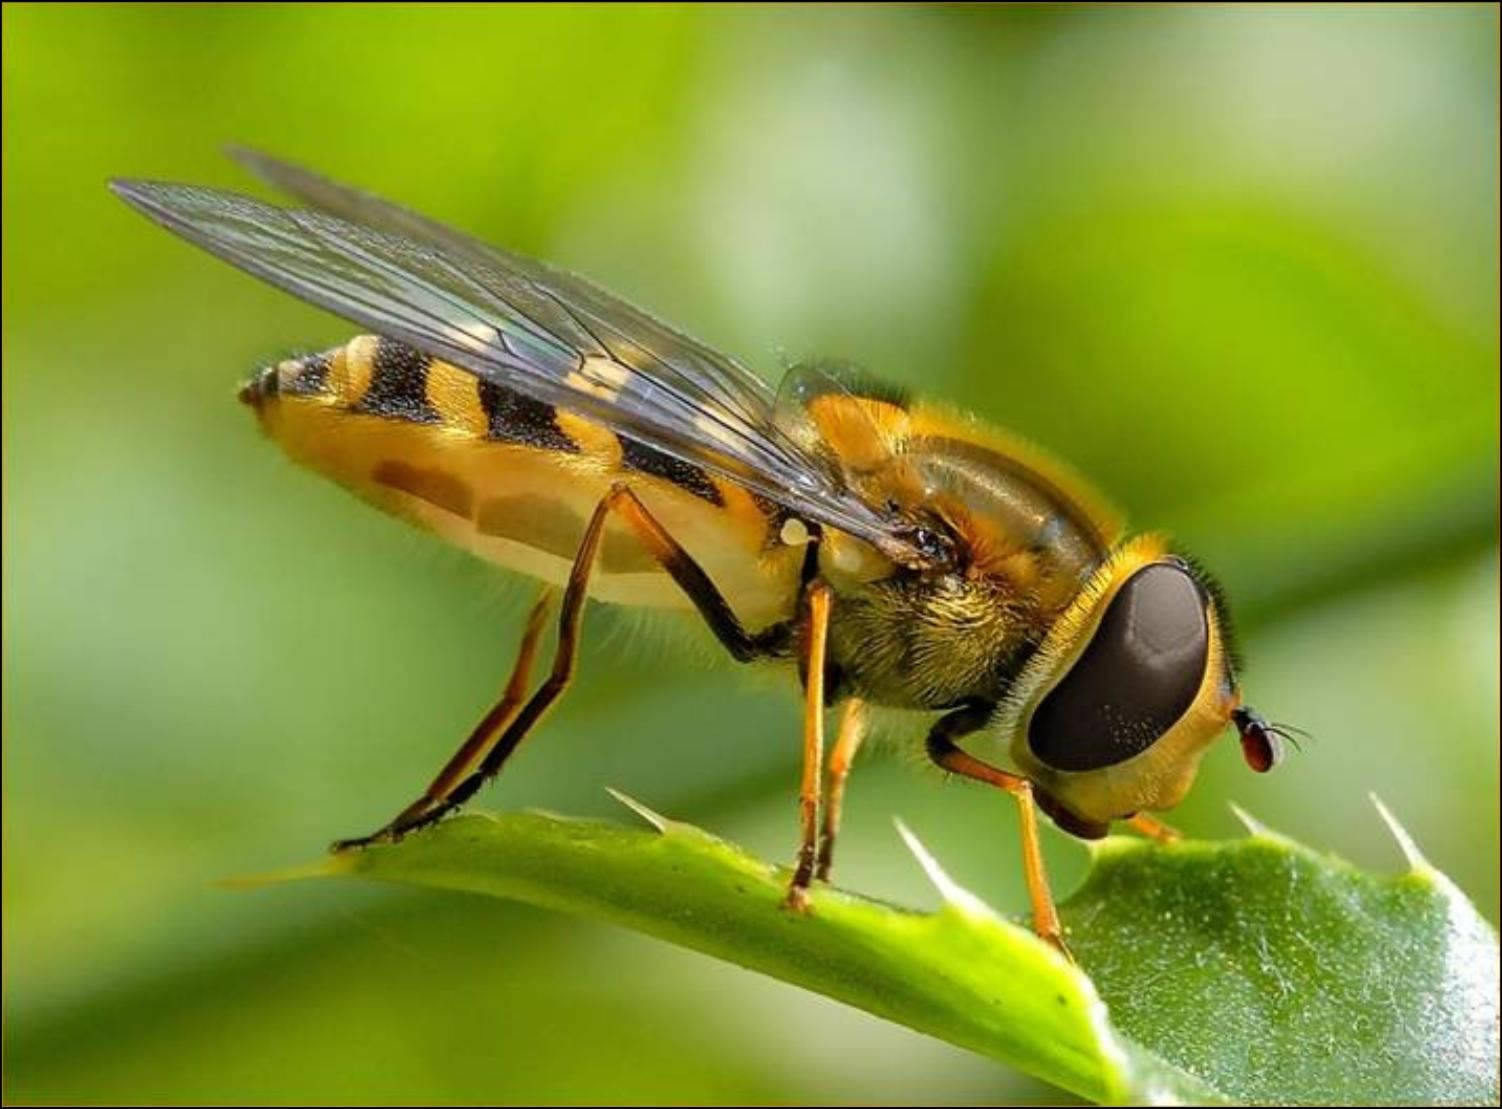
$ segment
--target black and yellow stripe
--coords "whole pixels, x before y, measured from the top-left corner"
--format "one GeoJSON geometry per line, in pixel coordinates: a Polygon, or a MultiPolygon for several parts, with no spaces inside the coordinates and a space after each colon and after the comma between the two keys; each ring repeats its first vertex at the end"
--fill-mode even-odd
{"type": "MultiPolygon", "coordinates": [[[[390,339],[364,335],[328,351],[287,360],[259,374],[242,389],[242,399],[256,409],[263,427],[292,456],[395,514],[401,515],[492,561],[552,581],[567,572],[593,505],[615,485],[626,484],[679,534],[695,559],[737,596],[752,629],[786,617],[785,605],[796,592],[799,555],[784,532],[785,511],[735,483],[582,415],[548,404],[390,339]]],[[[682,595],[636,536],[612,521],[601,539],[596,586],[602,596],[633,604],[674,605],[682,595]]],[[[598,366],[579,371],[600,390],[625,385],[598,366]]]]}
{"type": "Polygon", "coordinates": [[[370,361],[370,369],[363,392],[351,407],[352,412],[427,424],[442,423],[441,415],[428,401],[428,371],[432,361],[429,356],[406,345],[384,338],[376,339],[370,361]]]}
{"type": "Polygon", "coordinates": [[[724,506],[724,496],[708,472],[702,468],[669,455],[650,446],[619,435],[621,447],[622,463],[625,469],[662,479],[716,506],[724,506]]]}
{"type": "MultiPolygon", "coordinates": [[[[253,403],[278,393],[304,397],[325,397],[353,414],[441,427],[478,434],[490,442],[569,454],[608,452],[622,473],[656,478],[719,508],[727,504],[724,484],[703,468],[569,412],[453,366],[395,340],[362,336],[335,350],[291,360],[261,375],[243,391],[253,403]]],[[[414,469],[400,460],[383,466],[380,477],[394,478],[416,496],[419,488],[433,493],[442,506],[451,510],[461,502],[449,483],[413,479],[414,469]]],[[[760,497],[754,507],[764,514],[760,497]]]]}
{"type": "Polygon", "coordinates": [[[489,381],[471,378],[486,420],[486,437],[491,441],[509,443],[538,449],[578,453],[581,446],[560,427],[555,407],[489,381]]]}

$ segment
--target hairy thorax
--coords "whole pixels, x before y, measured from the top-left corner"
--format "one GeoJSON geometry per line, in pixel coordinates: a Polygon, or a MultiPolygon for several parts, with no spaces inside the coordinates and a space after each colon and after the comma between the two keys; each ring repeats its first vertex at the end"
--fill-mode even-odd
{"type": "Polygon", "coordinates": [[[979,579],[958,572],[935,577],[896,577],[863,585],[837,595],[830,627],[830,656],[839,693],[853,695],[893,708],[939,709],[974,700],[994,701],[1000,698],[1045,631],[1045,620],[1035,603],[1003,580],[979,579]]]}

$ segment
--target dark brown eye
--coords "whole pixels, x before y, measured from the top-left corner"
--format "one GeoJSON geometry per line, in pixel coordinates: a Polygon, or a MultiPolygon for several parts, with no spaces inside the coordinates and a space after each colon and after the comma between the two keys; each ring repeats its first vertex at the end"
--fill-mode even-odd
{"type": "Polygon", "coordinates": [[[1204,598],[1186,569],[1166,560],[1140,569],[1115,593],[1089,644],[1073,667],[1041,701],[1029,724],[1028,742],[1035,755],[1048,766],[1067,771],[1093,770],[1119,763],[1145,750],[1173,726],[1193,702],[1204,676],[1208,653],[1208,629],[1204,598]]]}

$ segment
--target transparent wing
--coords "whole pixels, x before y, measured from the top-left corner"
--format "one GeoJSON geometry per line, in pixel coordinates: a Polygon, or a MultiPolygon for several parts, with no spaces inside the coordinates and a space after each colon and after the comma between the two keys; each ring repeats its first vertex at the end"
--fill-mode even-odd
{"type": "Polygon", "coordinates": [[[587,283],[495,250],[424,218],[268,159],[308,200],[336,208],[351,220],[317,211],[277,208],[225,190],[130,180],[110,183],[117,195],[163,226],[261,279],[382,335],[398,339],[508,388],[597,419],[665,453],[712,470],[811,520],[837,527],[872,543],[900,563],[917,566],[926,561],[909,540],[906,525],[866,505],[822,460],[795,444],[772,424],[772,391],[753,374],[587,283]],[[370,227],[367,218],[401,233],[370,227]]]}
{"type": "Polygon", "coordinates": [[[475,239],[426,216],[359,189],[330,180],[314,172],[248,148],[231,145],[227,153],[262,180],[311,207],[356,224],[433,245],[455,257],[475,259],[525,276],[534,286],[559,300],[617,360],[644,372],[689,399],[720,407],[752,426],[764,425],[774,397],[767,382],[732,358],[701,343],[581,277],[475,239]]]}

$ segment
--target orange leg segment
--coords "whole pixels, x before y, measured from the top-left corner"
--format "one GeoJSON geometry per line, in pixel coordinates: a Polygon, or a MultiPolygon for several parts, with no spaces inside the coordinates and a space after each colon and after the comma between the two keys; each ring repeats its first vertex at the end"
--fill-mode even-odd
{"type": "Polygon", "coordinates": [[[805,685],[803,736],[803,768],[800,786],[800,812],[801,840],[794,873],[784,905],[795,912],[807,909],[807,890],[813,877],[819,829],[818,813],[824,733],[824,672],[827,654],[828,627],[833,595],[825,583],[816,580],[807,589],[808,619],[804,649],[805,685]]]}
{"type": "Polygon", "coordinates": [[[1128,826],[1138,833],[1159,843],[1171,843],[1182,839],[1182,834],[1177,829],[1144,813],[1138,813],[1127,820],[1128,826]]]}
{"type": "MultiPolygon", "coordinates": [[[[334,851],[366,846],[376,841],[393,841],[414,830],[432,824],[467,801],[497,771],[568,686],[573,674],[588,584],[612,499],[608,496],[599,503],[587,525],[570,573],[559,614],[558,638],[553,663],[547,678],[508,720],[497,738],[483,745],[489,747],[478,766],[450,788],[442,799],[427,805],[408,818],[398,818],[370,836],[336,842],[334,851]]],[[[469,763],[466,756],[471,745],[468,741],[439,777],[443,778],[455,762],[469,763]]]]}
{"type": "Polygon", "coordinates": [[[940,720],[930,732],[927,742],[929,757],[943,769],[1001,788],[1016,798],[1019,807],[1024,874],[1032,908],[1034,927],[1037,934],[1072,959],[1063,939],[1061,926],[1046,874],[1041,848],[1036,805],[1031,784],[1027,779],[992,766],[968,754],[955,743],[955,739],[980,728],[991,713],[989,705],[959,709],[940,720]]]}
{"type": "Polygon", "coordinates": [[[844,702],[836,740],[829,759],[821,836],[816,863],[815,878],[828,882],[832,864],[833,850],[840,823],[844,790],[850,768],[865,736],[867,723],[865,703],[856,697],[844,702]]]}

